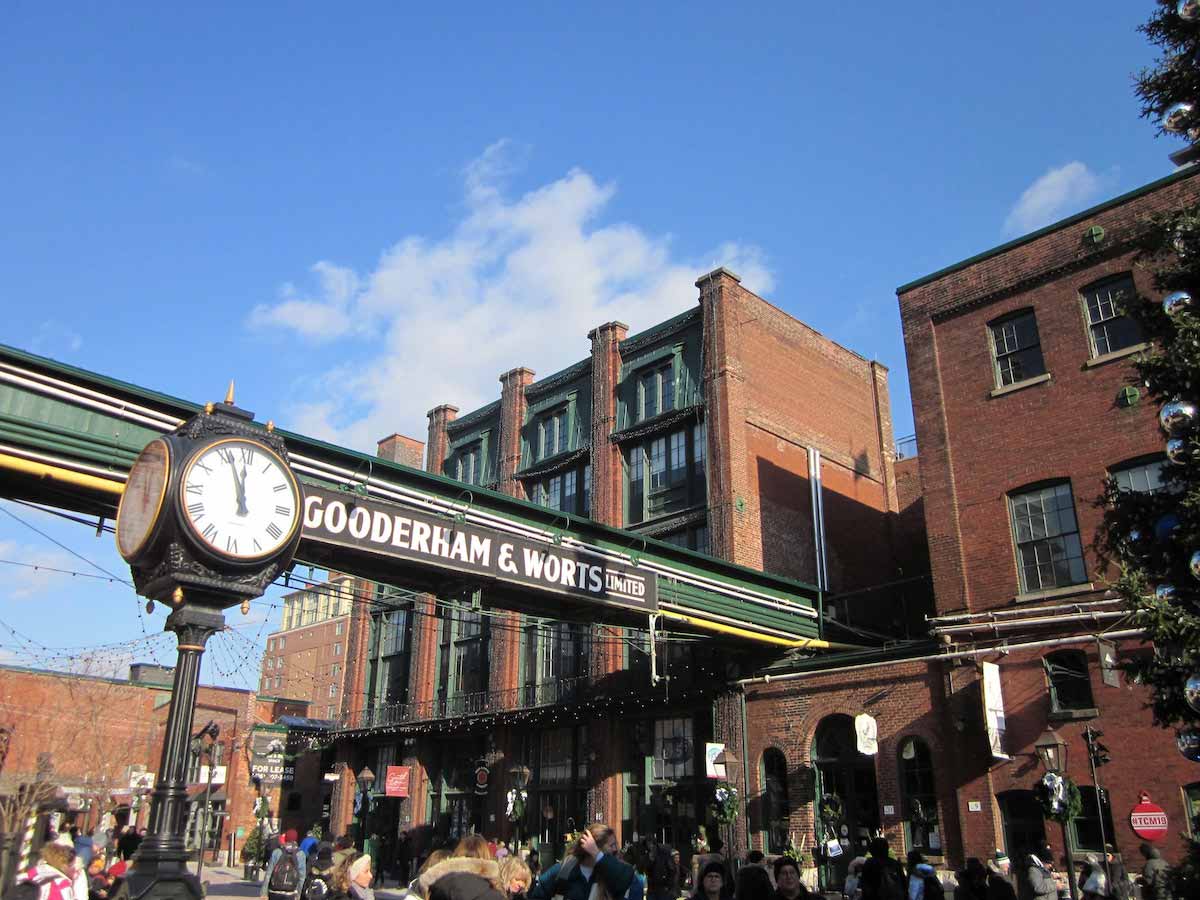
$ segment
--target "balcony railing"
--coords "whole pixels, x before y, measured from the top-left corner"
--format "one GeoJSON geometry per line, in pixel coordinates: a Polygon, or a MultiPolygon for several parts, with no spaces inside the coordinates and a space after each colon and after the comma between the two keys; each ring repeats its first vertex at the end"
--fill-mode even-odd
{"type": "Polygon", "coordinates": [[[439,697],[429,701],[384,704],[373,706],[345,716],[338,723],[338,730],[359,730],[389,727],[424,721],[470,718],[517,710],[544,707],[586,699],[591,693],[596,681],[587,675],[542,682],[508,690],[460,693],[439,697]]]}
{"type": "Polygon", "coordinates": [[[915,434],[896,439],[895,445],[896,457],[897,460],[909,458],[917,456],[918,452],[917,442],[915,434]]]}

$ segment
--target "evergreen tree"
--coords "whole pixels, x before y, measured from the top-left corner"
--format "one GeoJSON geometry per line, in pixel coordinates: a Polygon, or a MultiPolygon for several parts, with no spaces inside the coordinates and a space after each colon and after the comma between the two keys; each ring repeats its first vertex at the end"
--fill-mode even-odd
{"type": "MultiPolygon", "coordinates": [[[[1166,297],[1162,302],[1131,298],[1125,311],[1140,322],[1152,348],[1136,357],[1137,385],[1158,408],[1169,462],[1164,473],[1165,490],[1152,494],[1123,491],[1110,481],[1105,493],[1106,527],[1101,542],[1108,558],[1118,562],[1120,576],[1115,588],[1128,602],[1134,625],[1144,628],[1154,649],[1127,664],[1129,675],[1150,689],[1154,720],[1158,726],[1175,730],[1180,751],[1191,759],[1200,760],[1200,406],[1200,209],[1200,205],[1169,212],[1151,225],[1141,240],[1137,264],[1152,271],[1155,290],[1166,297]]],[[[1200,0],[1157,0],[1155,12],[1140,29],[1161,52],[1156,64],[1137,75],[1134,88],[1142,104],[1142,116],[1158,122],[1159,132],[1200,140],[1200,0]]],[[[1200,842],[1191,840],[1185,862],[1176,871],[1177,897],[1200,897],[1200,842]]]]}

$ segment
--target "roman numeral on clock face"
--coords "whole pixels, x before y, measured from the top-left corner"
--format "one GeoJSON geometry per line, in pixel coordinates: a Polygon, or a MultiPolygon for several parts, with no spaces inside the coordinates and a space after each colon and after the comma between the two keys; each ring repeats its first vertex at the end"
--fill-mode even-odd
{"type": "Polygon", "coordinates": [[[276,505],[275,510],[276,514],[284,516],[290,516],[291,512],[290,507],[280,505],[276,505]]]}
{"type": "Polygon", "coordinates": [[[216,528],[211,522],[202,530],[202,535],[211,542],[214,541],[218,533],[216,528]]]}
{"type": "Polygon", "coordinates": [[[203,493],[204,486],[200,484],[188,484],[185,489],[187,494],[196,495],[202,495],[203,493]]]}
{"type": "Polygon", "coordinates": [[[226,549],[228,552],[237,553],[238,551],[238,547],[237,540],[232,537],[228,537],[226,543],[226,549]]]}
{"type": "Polygon", "coordinates": [[[240,455],[243,462],[248,465],[252,465],[254,461],[255,453],[253,448],[247,447],[240,448],[240,455]]]}
{"type": "Polygon", "coordinates": [[[187,505],[187,510],[190,515],[196,518],[201,517],[204,511],[204,502],[198,501],[187,505]]]}
{"type": "Polygon", "coordinates": [[[272,537],[270,538],[277,540],[282,535],[282,531],[276,523],[272,522],[267,527],[266,531],[272,537]]]}
{"type": "Polygon", "coordinates": [[[273,487],[273,491],[277,493],[285,491],[288,487],[286,483],[281,483],[273,487]]]}

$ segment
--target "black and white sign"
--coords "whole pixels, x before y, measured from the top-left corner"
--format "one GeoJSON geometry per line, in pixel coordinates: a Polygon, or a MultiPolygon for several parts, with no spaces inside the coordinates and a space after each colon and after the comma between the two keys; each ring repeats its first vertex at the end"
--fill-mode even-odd
{"type": "Polygon", "coordinates": [[[263,784],[275,784],[294,781],[294,761],[286,760],[285,740],[282,734],[268,732],[254,734],[251,745],[252,749],[250,771],[251,777],[259,779],[263,784]]]}
{"type": "Polygon", "coordinates": [[[305,485],[303,532],[304,539],[361,550],[382,556],[420,562],[457,572],[466,572],[533,589],[646,611],[657,610],[655,574],[565,547],[543,544],[472,524],[462,523],[376,500],[348,497],[346,493],[314,485],[305,485]]]}

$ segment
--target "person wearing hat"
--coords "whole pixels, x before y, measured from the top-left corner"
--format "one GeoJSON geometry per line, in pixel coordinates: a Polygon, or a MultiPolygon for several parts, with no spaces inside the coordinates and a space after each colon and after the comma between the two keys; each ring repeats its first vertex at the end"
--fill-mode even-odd
{"type": "Polygon", "coordinates": [[[866,856],[857,856],[849,863],[847,876],[844,883],[842,892],[846,900],[857,900],[861,895],[860,881],[863,868],[866,862],[866,856]]]}
{"type": "Polygon", "coordinates": [[[1004,851],[997,849],[994,856],[987,861],[987,900],[1016,900],[1016,892],[1012,880],[1010,859],[1004,851]]]}
{"type": "Polygon", "coordinates": [[[700,873],[700,882],[692,900],[728,900],[730,894],[726,880],[726,871],[723,863],[713,859],[705,865],[700,873]]]}
{"type": "Polygon", "coordinates": [[[965,868],[957,874],[958,883],[954,892],[954,900],[988,900],[987,871],[983,863],[977,858],[968,858],[965,868]]]}
{"type": "Polygon", "coordinates": [[[776,887],[775,900],[808,900],[808,891],[801,879],[798,864],[794,858],[786,856],[779,856],[774,863],[774,872],[776,887]]]}
{"type": "Polygon", "coordinates": [[[1105,854],[1108,865],[1108,872],[1110,879],[1110,896],[1116,900],[1130,900],[1130,882],[1121,857],[1116,851],[1112,844],[1105,844],[1105,854]]]}

